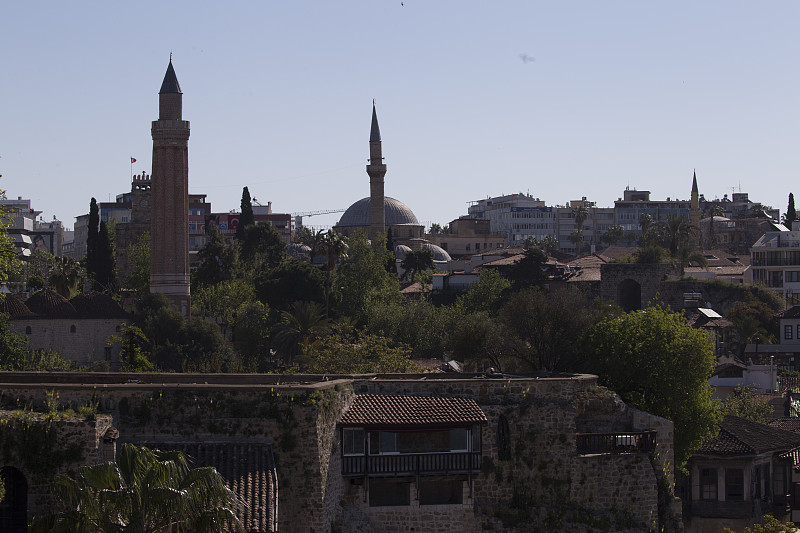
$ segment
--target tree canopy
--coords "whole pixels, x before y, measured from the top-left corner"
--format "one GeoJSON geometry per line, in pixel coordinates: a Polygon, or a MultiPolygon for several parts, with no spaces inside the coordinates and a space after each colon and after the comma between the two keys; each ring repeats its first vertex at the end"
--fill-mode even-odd
{"type": "Polygon", "coordinates": [[[117,461],[82,467],[73,478],[66,473],[57,476],[51,487],[55,500],[54,513],[38,521],[32,527],[33,533],[96,533],[103,532],[126,533],[168,533],[176,531],[192,531],[198,533],[214,533],[233,529],[239,531],[243,529],[235,511],[243,504],[227,486],[221,475],[212,467],[191,468],[187,457],[179,451],[160,451],[125,443],[118,453],[117,461]]]}
{"type": "Polygon", "coordinates": [[[715,365],[712,345],[704,331],[686,326],[683,316],[658,306],[636,311],[602,321],[589,330],[585,347],[589,354],[585,369],[600,376],[601,383],[619,394],[625,402],[644,411],[672,420],[674,424],[675,442],[674,446],[676,467],[682,469],[690,456],[705,440],[715,435],[720,417],[708,380],[715,365]]]}

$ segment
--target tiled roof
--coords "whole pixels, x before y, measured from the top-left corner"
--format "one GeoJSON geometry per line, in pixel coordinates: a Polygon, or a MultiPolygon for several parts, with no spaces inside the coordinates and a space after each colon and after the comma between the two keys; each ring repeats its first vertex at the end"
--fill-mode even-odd
{"type": "Polygon", "coordinates": [[[28,308],[34,313],[38,315],[62,318],[68,318],[75,317],[77,313],[75,309],[66,298],[51,290],[46,289],[31,296],[25,303],[28,308]]]}
{"type": "Polygon", "coordinates": [[[796,433],[800,433],[800,418],[794,417],[783,417],[775,419],[768,422],[768,425],[775,428],[781,429],[785,431],[790,431],[796,433]]]}
{"type": "Polygon", "coordinates": [[[755,454],[771,451],[787,450],[800,445],[800,435],[741,418],[726,415],[721,424],[718,436],[705,442],[697,453],[711,455],[732,455],[755,454]]]}
{"type": "Polygon", "coordinates": [[[69,301],[76,310],[79,315],[84,318],[128,318],[128,315],[111,296],[95,291],[91,291],[74,297],[69,301]]]}
{"type": "Polygon", "coordinates": [[[8,313],[11,318],[21,318],[34,316],[34,312],[30,311],[22,300],[20,296],[16,294],[8,294],[3,300],[2,305],[0,305],[0,312],[8,313]]]}
{"type": "Polygon", "coordinates": [[[800,306],[794,306],[781,312],[776,315],[777,318],[782,318],[789,319],[800,318],[800,306]]]}
{"type": "Polygon", "coordinates": [[[360,395],[356,395],[352,404],[343,415],[341,421],[341,425],[390,426],[440,426],[482,423],[487,421],[486,416],[475,401],[469,398],[458,398],[423,396],[360,395]]]}
{"type": "Polygon", "coordinates": [[[273,497],[277,495],[276,490],[277,476],[270,445],[261,443],[232,443],[168,442],[170,443],[146,443],[149,447],[164,450],[180,450],[189,457],[193,467],[213,467],[223,476],[228,486],[246,505],[239,510],[239,516],[244,526],[245,531],[263,532],[274,531],[273,497]]]}

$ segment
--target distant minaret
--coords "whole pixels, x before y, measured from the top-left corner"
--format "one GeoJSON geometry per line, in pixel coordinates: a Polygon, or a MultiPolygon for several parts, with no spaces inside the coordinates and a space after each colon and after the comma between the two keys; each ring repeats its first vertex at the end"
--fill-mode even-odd
{"type": "Polygon", "coordinates": [[[700,221],[701,215],[699,201],[699,195],[696,174],[696,170],[694,170],[690,206],[690,224],[694,229],[692,233],[692,241],[696,246],[700,246],[701,240],[700,221]]]}
{"type": "Polygon", "coordinates": [[[384,177],[387,169],[383,163],[381,138],[374,101],[373,106],[371,127],[369,144],[370,146],[370,156],[369,163],[366,168],[368,174],[370,178],[370,218],[369,237],[374,238],[385,233],[384,177]]]}
{"type": "Polygon", "coordinates": [[[189,122],[182,120],[182,93],[170,58],[168,67],[159,94],[159,119],[152,122],[153,151],[151,181],[152,195],[151,233],[150,288],[151,293],[163,293],[187,318],[190,313],[190,288],[188,252],[188,140],[190,133],[189,122]]]}

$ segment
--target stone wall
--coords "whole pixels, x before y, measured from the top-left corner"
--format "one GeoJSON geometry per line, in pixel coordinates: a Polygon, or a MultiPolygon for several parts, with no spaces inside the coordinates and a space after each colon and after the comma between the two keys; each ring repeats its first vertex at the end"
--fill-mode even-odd
{"type": "Polygon", "coordinates": [[[671,423],[626,407],[613,394],[597,386],[596,376],[574,375],[546,378],[436,375],[404,376],[303,376],[152,374],[44,374],[6,373],[0,387],[5,403],[42,404],[49,391],[56,391],[65,403],[80,405],[95,400],[120,432],[119,442],[148,443],[181,442],[226,442],[271,444],[278,473],[278,523],[280,532],[444,531],[475,532],[488,529],[511,531],[649,531],[658,512],[658,471],[663,467],[644,453],[582,456],[577,453],[576,432],[657,429],[666,453],[671,452],[671,423]],[[419,506],[413,479],[411,505],[402,507],[369,507],[362,480],[348,480],[341,475],[341,443],[336,424],[356,394],[427,395],[473,398],[489,420],[482,430],[482,472],[463,479],[463,504],[419,506]],[[508,431],[498,431],[505,420],[508,431]]]}
{"type": "MultiPolygon", "coordinates": [[[[108,338],[112,335],[119,335],[120,329],[125,320],[117,319],[81,319],[77,318],[53,319],[30,318],[9,320],[10,327],[12,331],[28,339],[28,347],[32,350],[52,350],[58,353],[63,358],[85,364],[106,360],[105,353],[108,338]]],[[[118,344],[111,347],[110,362],[118,366],[120,348],[118,344]]]]}
{"type": "Polygon", "coordinates": [[[659,298],[660,282],[677,273],[674,267],[670,264],[609,263],[601,265],[601,272],[600,295],[603,299],[614,302],[624,307],[620,292],[620,286],[629,279],[639,285],[641,291],[638,309],[646,307],[652,302],[659,298]]]}

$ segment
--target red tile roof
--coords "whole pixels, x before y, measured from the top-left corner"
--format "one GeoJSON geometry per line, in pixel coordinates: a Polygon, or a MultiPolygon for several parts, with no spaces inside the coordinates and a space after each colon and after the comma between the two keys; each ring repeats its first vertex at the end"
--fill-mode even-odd
{"type": "Polygon", "coordinates": [[[720,431],[717,437],[703,443],[702,448],[695,453],[706,455],[731,455],[758,454],[769,451],[788,450],[800,445],[800,435],[737,417],[725,416],[720,426],[720,431]]]}
{"type": "Polygon", "coordinates": [[[356,395],[352,404],[343,415],[341,421],[341,425],[388,426],[443,426],[484,423],[488,420],[474,399],[424,396],[356,395]]]}

